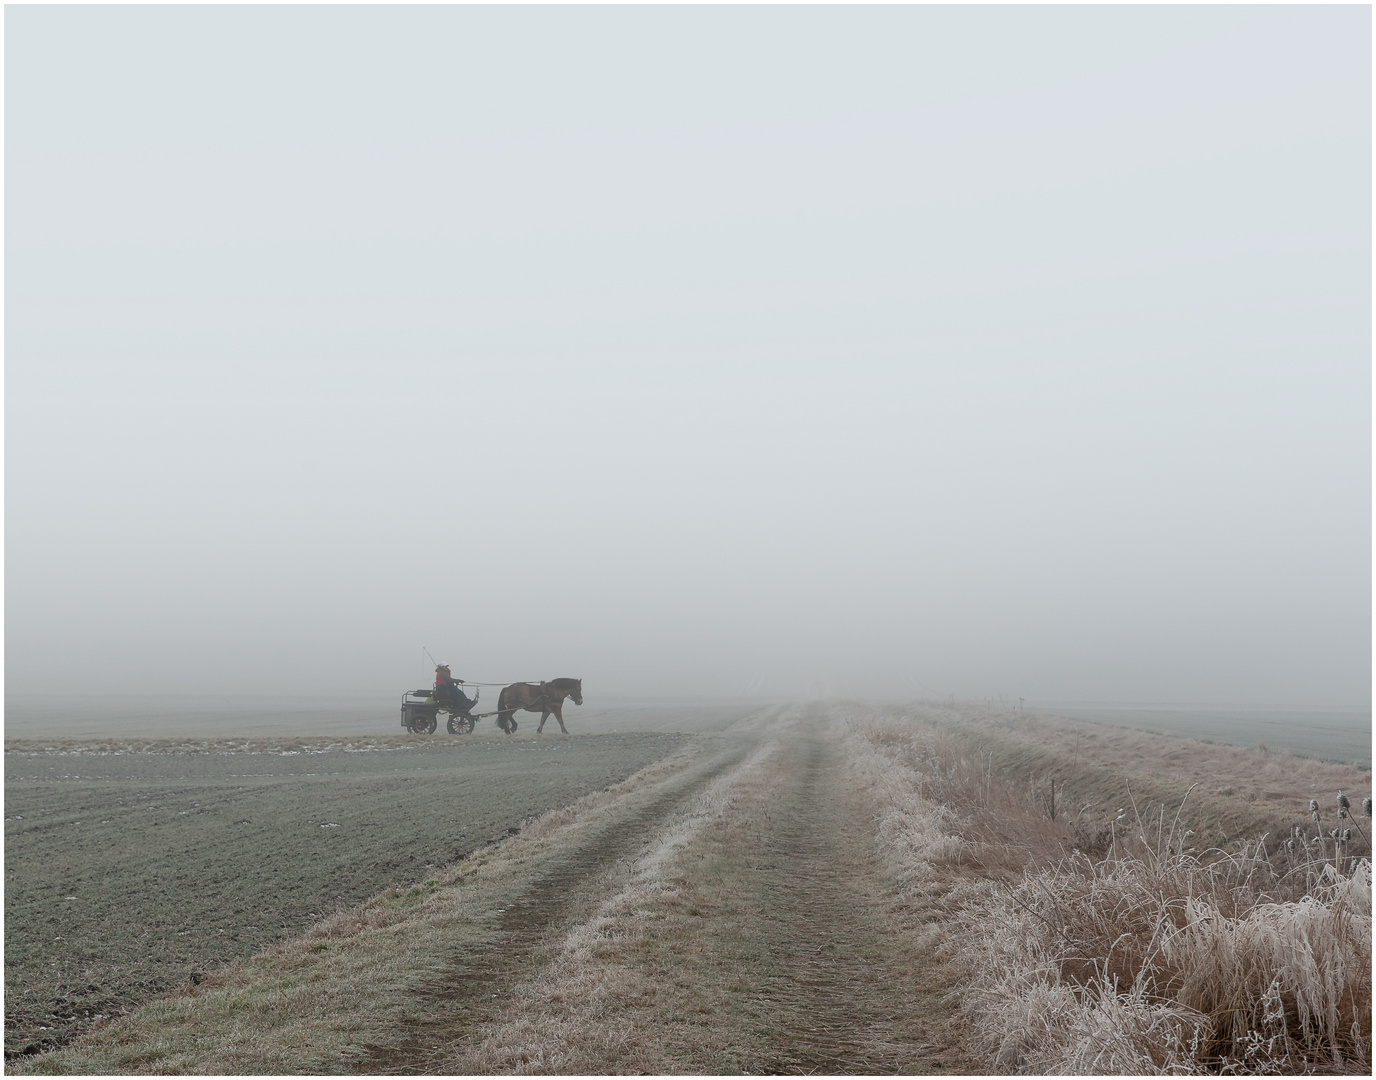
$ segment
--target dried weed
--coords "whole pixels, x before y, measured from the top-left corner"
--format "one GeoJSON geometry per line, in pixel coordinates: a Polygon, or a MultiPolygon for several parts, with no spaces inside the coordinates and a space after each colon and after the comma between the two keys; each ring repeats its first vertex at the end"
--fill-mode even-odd
{"type": "MultiPolygon", "coordinates": [[[[992,1069],[1036,1073],[1369,1072],[1371,1067],[1371,908],[1369,846],[1342,795],[1334,804],[1357,829],[1296,828],[1284,843],[1249,842],[1231,850],[1196,850],[1192,830],[1160,808],[1149,822],[1127,811],[1105,826],[1077,821],[1054,823],[1036,788],[968,750],[969,743],[935,722],[856,708],[850,717],[851,759],[876,777],[881,842],[894,863],[940,876],[942,858],[981,866],[988,879],[962,882],[946,894],[956,910],[943,950],[963,974],[962,1004],[975,1039],[992,1069]]],[[[1220,748],[1224,775],[1246,751],[1220,748]]],[[[1210,776],[1202,753],[1190,766],[1193,775],[1210,776]]],[[[1306,772],[1344,769],[1308,762],[1306,772]]]]}

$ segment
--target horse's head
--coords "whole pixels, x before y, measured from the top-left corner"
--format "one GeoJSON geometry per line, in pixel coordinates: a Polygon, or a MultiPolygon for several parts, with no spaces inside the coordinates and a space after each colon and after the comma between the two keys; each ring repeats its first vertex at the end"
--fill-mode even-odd
{"type": "Polygon", "coordinates": [[[581,678],[573,681],[573,687],[571,690],[571,698],[575,704],[581,706],[583,703],[581,688],[581,678]]]}

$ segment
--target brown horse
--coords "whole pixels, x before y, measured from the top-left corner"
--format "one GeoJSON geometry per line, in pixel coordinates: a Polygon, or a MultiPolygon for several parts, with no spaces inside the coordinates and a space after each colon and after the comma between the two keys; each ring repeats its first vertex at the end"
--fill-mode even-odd
{"type": "Polygon", "coordinates": [[[581,679],[561,678],[537,684],[517,682],[506,687],[499,693],[497,726],[510,735],[518,727],[513,712],[520,710],[543,713],[536,733],[542,732],[544,724],[551,714],[558,720],[562,733],[568,733],[561,716],[561,706],[565,697],[571,697],[576,705],[582,705],[581,679]]]}

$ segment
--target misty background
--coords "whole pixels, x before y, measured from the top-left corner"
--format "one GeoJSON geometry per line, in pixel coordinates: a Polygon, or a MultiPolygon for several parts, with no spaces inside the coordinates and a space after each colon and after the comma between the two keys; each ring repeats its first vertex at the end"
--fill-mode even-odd
{"type": "Polygon", "coordinates": [[[1371,696],[1371,17],[1370,8],[10,8],[5,9],[6,698],[64,693],[223,698],[233,694],[392,697],[431,678],[421,647],[474,681],[583,677],[588,699],[839,695],[1287,706],[1369,713],[1371,696]]]}

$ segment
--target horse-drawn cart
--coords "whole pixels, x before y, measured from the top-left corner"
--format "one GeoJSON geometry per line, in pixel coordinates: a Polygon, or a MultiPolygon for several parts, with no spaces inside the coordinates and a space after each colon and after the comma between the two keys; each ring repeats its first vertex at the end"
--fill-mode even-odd
{"type": "Polygon", "coordinates": [[[401,707],[401,726],[414,734],[433,734],[437,728],[438,714],[443,711],[448,714],[447,729],[450,734],[465,734],[474,731],[475,721],[471,711],[477,702],[478,694],[471,699],[458,690],[451,696],[440,699],[433,690],[420,689],[406,692],[403,696],[401,707]]]}
{"type": "Polygon", "coordinates": [[[401,707],[401,726],[413,734],[432,734],[436,731],[438,714],[443,711],[448,714],[447,728],[450,734],[467,734],[474,730],[476,720],[492,716],[497,716],[496,725],[505,733],[514,734],[517,728],[515,713],[522,710],[542,714],[536,734],[542,733],[546,719],[553,714],[563,734],[568,734],[562,715],[562,702],[570,697],[577,706],[583,704],[581,679],[562,678],[536,683],[523,682],[507,685],[499,692],[496,710],[475,715],[472,711],[477,705],[479,692],[470,700],[453,680],[449,679],[447,666],[441,665],[446,681],[437,680],[436,688],[408,691],[403,696],[401,707]]]}

